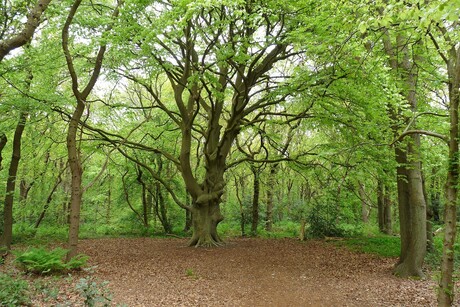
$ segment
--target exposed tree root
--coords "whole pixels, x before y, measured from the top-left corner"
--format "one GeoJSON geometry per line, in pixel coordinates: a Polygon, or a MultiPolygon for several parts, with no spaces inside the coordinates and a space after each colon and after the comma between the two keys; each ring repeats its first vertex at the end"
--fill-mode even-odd
{"type": "Polygon", "coordinates": [[[206,238],[208,239],[202,238],[192,238],[189,243],[188,246],[193,247],[197,247],[195,248],[202,247],[206,248],[219,247],[223,246],[226,244],[221,240],[216,240],[212,238],[206,238]]]}

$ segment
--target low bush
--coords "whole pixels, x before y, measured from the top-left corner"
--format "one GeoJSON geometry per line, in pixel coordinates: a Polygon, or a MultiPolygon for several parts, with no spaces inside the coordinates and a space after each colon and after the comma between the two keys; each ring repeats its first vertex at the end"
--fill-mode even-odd
{"type": "Polygon", "coordinates": [[[88,256],[80,254],[74,257],[67,263],[63,260],[68,251],[64,249],[59,248],[49,251],[42,248],[35,248],[24,252],[16,252],[16,263],[26,271],[38,274],[42,274],[63,272],[80,268],[86,265],[88,256]]]}
{"type": "Polygon", "coordinates": [[[77,284],[76,288],[84,299],[84,304],[89,307],[98,306],[110,306],[111,300],[112,300],[112,296],[109,290],[107,281],[100,282],[93,278],[90,277],[86,278],[81,278],[77,284]]]}

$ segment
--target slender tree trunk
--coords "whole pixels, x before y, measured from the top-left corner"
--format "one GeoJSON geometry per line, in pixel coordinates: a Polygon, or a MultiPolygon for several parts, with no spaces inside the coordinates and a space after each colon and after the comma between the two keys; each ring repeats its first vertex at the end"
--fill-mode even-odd
{"type": "Polygon", "coordinates": [[[113,177],[110,173],[108,176],[108,185],[107,200],[105,217],[106,221],[106,224],[109,225],[111,224],[111,216],[112,198],[112,181],[113,177]]]}
{"type": "Polygon", "coordinates": [[[383,219],[383,233],[390,235],[392,234],[392,206],[391,195],[389,187],[386,184],[384,187],[384,198],[383,219]]]}
{"type": "Polygon", "coordinates": [[[59,185],[62,181],[62,175],[66,168],[63,168],[58,175],[58,176],[52,189],[48,196],[44,207],[39,217],[36,222],[34,227],[37,229],[44,218],[47,211],[52,200],[53,196],[59,185]]]}
{"type": "Polygon", "coordinates": [[[422,181],[424,197],[427,203],[426,204],[426,235],[427,239],[426,246],[426,252],[430,252],[434,251],[433,232],[432,225],[432,219],[433,215],[432,211],[431,206],[428,202],[428,194],[427,194],[425,178],[426,177],[422,176],[422,181]]]}
{"type": "Polygon", "coordinates": [[[17,172],[21,155],[21,140],[28,116],[28,112],[21,112],[20,114],[18,123],[16,127],[13,141],[13,145],[12,158],[10,164],[7,181],[5,197],[3,215],[4,213],[3,229],[3,233],[1,242],[1,246],[5,246],[7,250],[10,250],[12,241],[13,212],[14,196],[17,172]]]}
{"type": "Polygon", "coordinates": [[[366,194],[364,185],[361,183],[359,183],[359,193],[361,200],[361,212],[362,222],[366,224],[369,222],[370,207],[367,201],[367,196],[366,194]]]}
{"type": "Polygon", "coordinates": [[[73,257],[77,255],[78,238],[79,234],[80,220],[80,214],[82,195],[82,172],[83,174],[79,149],[77,145],[77,134],[80,120],[84,111],[85,106],[83,102],[78,101],[77,106],[69,123],[67,137],[66,139],[68,155],[68,161],[71,173],[71,195],[70,199],[69,228],[68,248],[67,261],[68,261],[73,257]]]}
{"type": "Polygon", "coordinates": [[[435,168],[433,168],[432,173],[433,180],[431,181],[430,188],[430,211],[432,212],[432,216],[433,222],[438,222],[440,221],[439,212],[439,208],[441,200],[440,199],[441,197],[439,183],[437,178],[436,175],[437,172],[435,168]]]}
{"type": "Polygon", "coordinates": [[[0,170],[2,170],[2,162],[3,158],[2,156],[2,152],[7,143],[7,138],[5,134],[4,133],[0,133],[0,170]]]}
{"type": "Polygon", "coordinates": [[[377,218],[379,230],[380,232],[384,232],[384,218],[385,202],[384,189],[384,185],[382,181],[378,179],[377,188],[377,205],[378,211],[377,218]]]}
{"type": "Polygon", "coordinates": [[[19,199],[20,203],[24,203],[28,200],[27,199],[29,192],[33,185],[33,181],[31,184],[29,184],[23,179],[21,179],[20,184],[20,188],[19,199]]]}
{"type": "Polygon", "coordinates": [[[259,203],[260,189],[260,185],[259,170],[255,167],[251,167],[251,170],[253,174],[253,190],[252,211],[252,216],[251,233],[252,237],[257,235],[257,230],[259,219],[259,203]]]}
{"type": "Polygon", "coordinates": [[[146,183],[144,181],[142,177],[143,173],[139,165],[136,166],[137,176],[137,181],[141,184],[142,190],[141,190],[142,212],[143,223],[146,228],[150,227],[149,226],[149,219],[148,210],[147,195],[148,191],[146,187],[146,183]]]}
{"type": "Polygon", "coordinates": [[[237,176],[236,175],[234,178],[235,184],[235,191],[237,199],[239,204],[240,214],[240,225],[241,235],[242,237],[246,236],[245,228],[246,218],[245,210],[244,206],[245,192],[245,181],[244,176],[240,176],[238,180],[237,176]],[[240,196],[239,187],[241,187],[241,194],[240,196]]]}
{"type": "Polygon", "coordinates": [[[270,172],[268,181],[267,196],[266,222],[265,227],[266,231],[272,231],[273,219],[274,196],[273,188],[274,190],[275,186],[277,169],[278,164],[273,164],[270,168],[270,172]]]}
{"type": "Polygon", "coordinates": [[[156,212],[159,219],[166,234],[168,234],[172,232],[172,227],[168,219],[166,206],[165,201],[161,187],[161,183],[157,182],[156,187],[156,212]]]}
{"type": "Polygon", "coordinates": [[[450,116],[449,149],[449,161],[446,185],[446,200],[444,216],[445,231],[444,229],[443,251],[441,265],[441,277],[439,282],[438,301],[438,306],[450,306],[453,304],[455,285],[453,280],[454,262],[454,255],[455,251],[454,247],[456,236],[459,175],[459,115],[460,93],[460,49],[453,46],[449,53],[449,58],[447,62],[447,67],[449,79],[449,94],[450,106],[449,110],[450,116]]]}
{"type": "MultiPolygon", "coordinates": [[[[71,53],[69,49],[69,30],[75,16],[82,0],[75,0],[69,12],[63,27],[62,32],[61,43],[67,66],[72,82],[72,90],[76,100],[76,106],[69,123],[66,141],[68,155],[68,159],[71,172],[71,189],[70,212],[70,223],[69,227],[68,252],[66,259],[68,261],[77,254],[78,239],[80,219],[80,210],[83,191],[81,184],[82,182],[82,172],[81,159],[77,142],[77,134],[79,123],[85,108],[85,103],[96,83],[100,74],[104,57],[107,47],[104,43],[100,45],[96,55],[94,67],[86,85],[82,91],[80,91],[78,78],[71,53]]],[[[117,6],[114,10],[112,16],[115,19],[118,15],[120,2],[117,2],[117,6]]],[[[104,32],[109,32],[112,26],[108,26],[104,32]]]]}

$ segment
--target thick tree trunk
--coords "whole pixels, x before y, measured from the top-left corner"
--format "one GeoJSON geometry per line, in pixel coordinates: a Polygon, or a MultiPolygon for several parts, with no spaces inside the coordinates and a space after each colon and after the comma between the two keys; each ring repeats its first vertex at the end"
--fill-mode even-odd
{"type": "MultiPolygon", "coordinates": [[[[191,212],[190,210],[186,208],[184,211],[185,211],[185,217],[184,232],[189,232],[192,226],[192,219],[191,212]]],[[[187,206],[190,206],[191,204],[190,200],[192,199],[186,190],[186,202],[187,206]]]]}
{"type": "MultiPolygon", "coordinates": [[[[394,271],[395,274],[402,277],[423,277],[422,267],[424,258],[426,251],[426,207],[423,190],[421,170],[421,166],[419,162],[408,159],[407,154],[400,149],[396,149],[396,154],[399,165],[397,169],[398,200],[399,204],[400,227],[401,243],[401,253],[399,261],[394,271]]],[[[419,144],[419,136],[414,136],[413,140],[414,144],[419,144]]],[[[412,146],[408,146],[408,154],[414,153],[412,146]]]]}
{"type": "MultiPolygon", "coordinates": [[[[401,245],[401,253],[399,261],[395,269],[395,274],[404,277],[423,277],[422,266],[426,250],[426,202],[423,192],[422,173],[419,150],[420,146],[420,134],[413,134],[408,137],[409,146],[397,141],[395,148],[395,157],[398,164],[397,173],[398,204],[399,208],[401,245]]],[[[402,81],[401,88],[401,93],[407,102],[407,106],[414,114],[418,111],[417,92],[418,67],[415,49],[419,43],[411,44],[407,43],[408,38],[401,32],[396,33],[395,40],[391,39],[388,29],[384,29],[383,38],[384,47],[392,72],[402,81]]],[[[393,124],[392,129],[396,137],[399,136],[401,125],[416,125],[415,121],[406,116],[399,107],[395,109],[390,106],[389,111],[393,124]]]]}
{"type": "Polygon", "coordinates": [[[22,136],[25,126],[28,115],[29,114],[25,112],[21,112],[18,123],[16,127],[13,141],[13,145],[12,158],[10,164],[8,176],[7,181],[5,199],[4,203],[3,218],[3,232],[1,240],[1,246],[5,246],[7,250],[10,250],[12,241],[13,212],[14,196],[17,172],[21,155],[21,140],[22,136]]]}
{"type": "Polygon", "coordinates": [[[219,246],[223,243],[217,232],[217,225],[224,219],[220,211],[220,202],[217,200],[212,201],[202,204],[194,203],[192,209],[192,224],[193,234],[188,246],[203,247],[210,247],[219,246]]]}

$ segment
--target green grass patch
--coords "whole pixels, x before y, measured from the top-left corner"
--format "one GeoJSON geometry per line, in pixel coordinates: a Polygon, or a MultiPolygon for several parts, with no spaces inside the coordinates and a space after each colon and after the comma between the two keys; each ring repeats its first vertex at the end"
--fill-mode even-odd
{"type": "Polygon", "coordinates": [[[349,248],[351,250],[364,253],[373,254],[379,255],[385,257],[398,257],[400,254],[400,238],[393,236],[384,236],[380,236],[370,237],[359,237],[341,240],[342,241],[336,241],[335,244],[349,248]]]}

